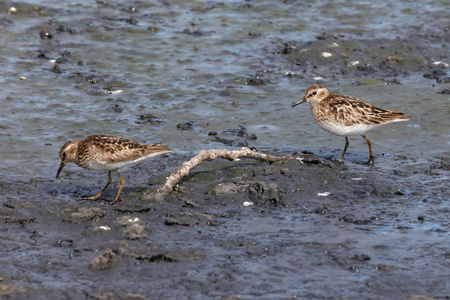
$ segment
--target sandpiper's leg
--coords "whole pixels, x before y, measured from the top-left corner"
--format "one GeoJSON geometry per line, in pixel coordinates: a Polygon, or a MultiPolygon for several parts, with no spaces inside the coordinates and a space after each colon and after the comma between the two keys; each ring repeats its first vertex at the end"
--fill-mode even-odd
{"type": "Polygon", "coordinates": [[[342,161],[347,149],[349,145],[348,137],[345,137],[346,142],[345,145],[343,152],[338,162],[339,163],[343,163],[342,161]]]}
{"type": "Polygon", "coordinates": [[[368,162],[366,164],[370,166],[374,166],[374,158],[373,156],[371,143],[370,141],[366,136],[362,135],[362,137],[366,140],[369,147],[370,158],[368,162]]]}
{"type": "Polygon", "coordinates": [[[124,180],[118,171],[116,171],[116,172],[120,179],[120,186],[116,197],[115,198],[114,202],[112,203],[114,204],[118,202],[119,198],[120,195],[125,182],[124,180]]]}
{"type": "Polygon", "coordinates": [[[110,185],[111,181],[111,171],[108,171],[108,181],[106,185],[97,195],[90,197],[85,198],[83,199],[91,200],[95,200],[99,198],[107,187],[110,185]]]}

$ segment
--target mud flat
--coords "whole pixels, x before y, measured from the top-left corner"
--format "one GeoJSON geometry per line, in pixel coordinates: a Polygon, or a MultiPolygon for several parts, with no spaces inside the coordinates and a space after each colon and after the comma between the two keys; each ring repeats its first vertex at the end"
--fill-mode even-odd
{"type": "Polygon", "coordinates": [[[0,181],[0,299],[404,299],[450,299],[448,272],[450,266],[449,227],[449,114],[448,95],[450,91],[448,1],[417,3],[409,1],[355,3],[358,1],[314,1],[304,5],[296,1],[227,1],[223,2],[149,1],[130,6],[119,1],[79,1],[75,4],[49,0],[46,6],[5,1],[0,4],[2,59],[0,115],[1,176],[0,181]],[[355,163],[367,159],[367,147],[361,138],[351,139],[344,165],[335,164],[345,142],[320,130],[313,122],[307,107],[290,111],[291,104],[303,96],[304,89],[318,82],[337,92],[361,98],[389,109],[406,111],[411,121],[371,132],[376,165],[372,169],[355,163]],[[122,173],[126,182],[118,205],[110,205],[118,189],[116,178],[98,202],[78,201],[81,197],[95,195],[105,183],[107,175],[88,172],[75,166],[65,168],[59,180],[54,179],[59,162],[57,153],[64,142],[93,134],[121,135],[142,142],[166,142],[177,152],[138,165],[122,173]],[[247,146],[272,155],[294,154],[292,159],[270,164],[252,160],[203,162],[162,202],[145,200],[148,194],[162,185],[167,175],[202,149],[235,149],[247,146]]]}
{"type": "MultiPolygon", "coordinates": [[[[96,191],[89,174],[82,180],[84,188],[64,179],[60,189],[54,190],[54,183],[37,181],[15,185],[16,193],[24,193],[47,201],[11,199],[4,202],[0,211],[3,231],[0,292],[4,299],[74,299],[78,298],[107,299],[150,299],[173,298],[207,299],[352,298],[376,298],[405,299],[419,294],[435,299],[448,299],[447,275],[449,265],[448,232],[448,191],[444,180],[435,180],[439,175],[448,171],[449,160],[433,158],[427,164],[417,165],[412,158],[390,157],[392,168],[360,166],[351,162],[340,165],[311,153],[298,153],[291,159],[271,164],[250,160],[204,162],[191,173],[163,203],[142,200],[147,191],[125,188],[121,203],[111,206],[107,200],[114,197],[114,188],[107,189],[102,201],[77,201],[79,191],[90,195],[96,191]]],[[[127,173],[140,185],[146,182],[137,174],[145,172],[139,167],[127,173]]],[[[172,155],[169,169],[187,158],[172,155]]],[[[152,163],[152,167],[163,168],[166,161],[162,159],[152,163]]],[[[155,188],[165,180],[161,177],[152,183],[155,188]]],[[[378,164],[386,163],[388,159],[381,158],[378,164]]]]}

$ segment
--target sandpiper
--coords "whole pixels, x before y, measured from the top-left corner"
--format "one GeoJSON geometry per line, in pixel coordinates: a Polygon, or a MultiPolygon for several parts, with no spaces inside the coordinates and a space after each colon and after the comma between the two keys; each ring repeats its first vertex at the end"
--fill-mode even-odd
{"type": "Polygon", "coordinates": [[[369,148],[370,158],[367,164],[373,167],[374,163],[374,159],[370,140],[364,134],[365,132],[379,126],[393,122],[405,121],[409,120],[404,112],[393,111],[381,108],[355,97],[346,96],[330,92],[324,85],[314,85],[307,88],[304,98],[291,106],[294,107],[305,102],[309,102],[312,115],[317,124],[326,131],[341,136],[345,136],[345,146],[339,161],[341,164],[349,144],[348,135],[360,135],[367,141],[369,148]]]}
{"type": "Polygon", "coordinates": [[[59,155],[61,159],[61,163],[57,172],[56,177],[57,179],[66,164],[70,163],[74,163],[85,169],[99,171],[108,170],[108,181],[105,187],[95,196],[86,198],[90,200],[94,200],[98,199],[111,182],[111,171],[115,171],[118,175],[120,179],[120,187],[113,203],[117,203],[124,184],[124,180],[118,170],[134,165],[153,157],[164,153],[173,152],[173,150],[168,149],[169,145],[157,144],[141,144],[131,140],[116,136],[93,135],[81,140],[76,140],[70,141],[64,144],[61,149],[59,155]]]}

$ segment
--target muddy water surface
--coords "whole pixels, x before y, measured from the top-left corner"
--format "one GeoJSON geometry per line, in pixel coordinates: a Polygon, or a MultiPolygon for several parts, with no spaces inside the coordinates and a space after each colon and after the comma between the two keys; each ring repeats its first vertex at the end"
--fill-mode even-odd
{"type": "Polygon", "coordinates": [[[84,298],[104,299],[177,298],[206,299],[300,298],[401,299],[419,295],[442,300],[450,297],[447,277],[449,264],[448,184],[449,144],[449,32],[447,0],[423,3],[338,1],[331,4],[321,1],[251,1],[201,2],[193,1],[103,2],[7,2],[0,3],[0,42],[2,46],[0,98],[1,195],[0,296],[12,298],[75,299],[84,298]],[[83,196],[96,194],[106,180],[106,174],[95,174],[72,165],[65,168],[60,180],[55,180],[59,149],[66,140],[81,138],[93,134],[121,135],[142,142],[164,141],[177,151],[122,172],[126,183],[119,205],[109,206],[118,185],[108,188],[102,200],[92,203],[76,200],[83,196]],[[351,137],[345,165],[335,165],[345,141],[316,127],[306,104],[290,109],[308,86],[319,82],[336,92],[359,97],[383,107],[407,112],[411,121],[386,126],[370,132],[377,164],[371,169],[354,163],[368,159],[365,141],[359,137],[351,137]],[[248,146],[273,154],[298,153],[297,159],[271,165],[250,161],[204,163],[194,171],[163,204],[144,201],[142,195],[164,183],[164,177],[203,148],[237,148],[248,146]]]}

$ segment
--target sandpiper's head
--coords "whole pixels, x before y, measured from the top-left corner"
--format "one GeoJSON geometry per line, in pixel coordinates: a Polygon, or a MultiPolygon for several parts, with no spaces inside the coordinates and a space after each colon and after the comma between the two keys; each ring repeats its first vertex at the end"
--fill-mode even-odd
{"type": "Polygon", "coordinates": [[[61,159],[61,163],[57,172],[56,177],[57,178],[62,170],[66,164],[73,162],[75,162],[77,158],[77,154],[78,148],[80,141],[76,140],[72,141],[70,141],[64,144],[61,149],[59,153],[59,155],[61,159]]]}
{"type": "Polygon", "coordinates": [[[326,87],[322,85],[315,85],[311,86],[306,90],[305,95],[302,100],[298,101],[291,106],[294,107],[302,103],[307,102],[308,102],[312,104],[316,104],[325,99],[329,96],[330,93],[326,87]]]}

